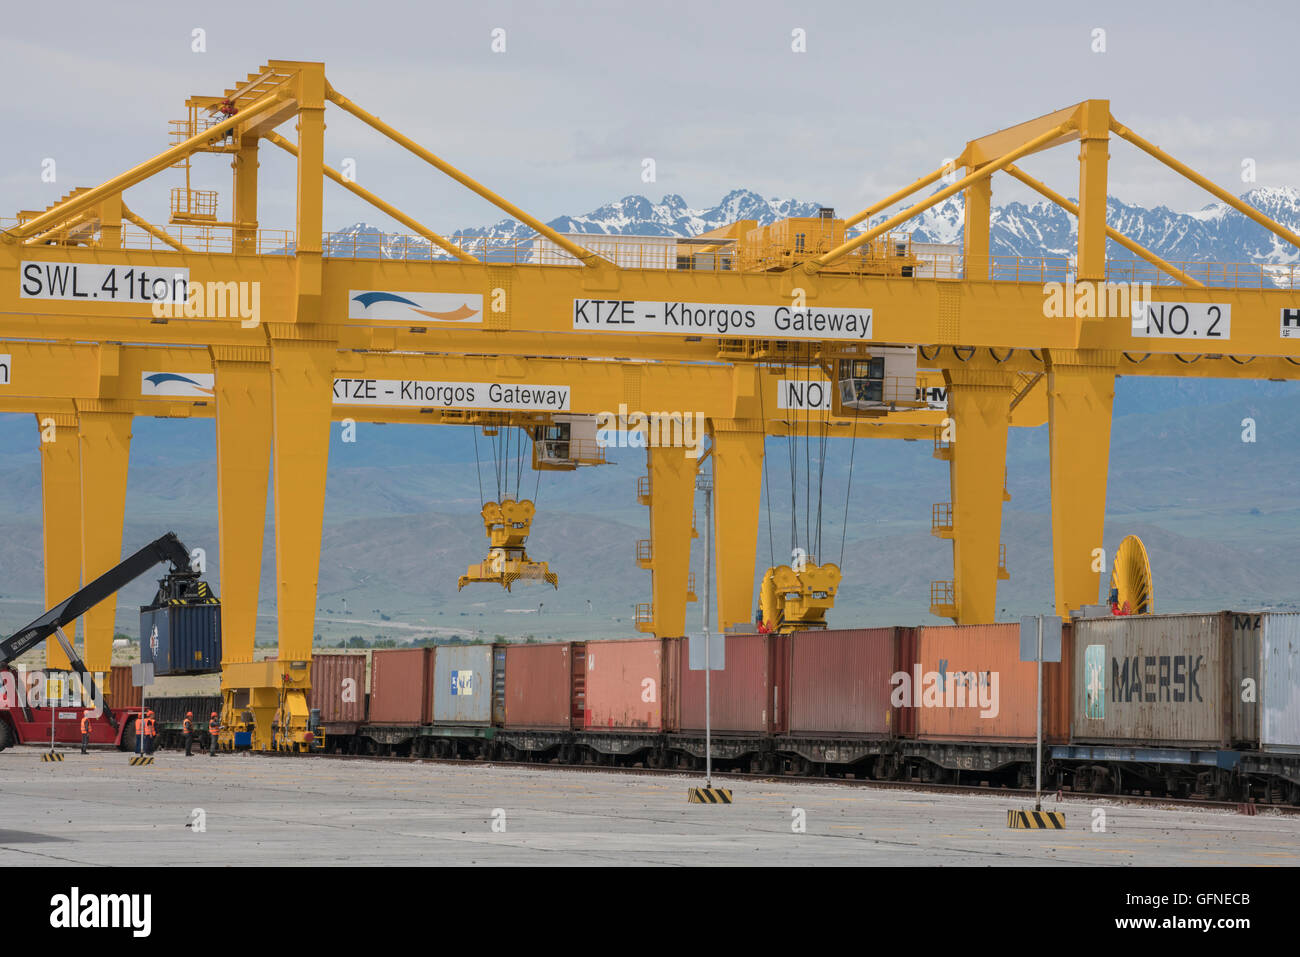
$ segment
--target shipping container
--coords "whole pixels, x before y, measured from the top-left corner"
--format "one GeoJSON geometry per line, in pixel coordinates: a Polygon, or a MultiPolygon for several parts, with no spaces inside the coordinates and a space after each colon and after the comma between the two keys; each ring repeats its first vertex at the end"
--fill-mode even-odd
{"type": "Polygon", "coordinates": [[[221,712],[221,696],[205,695],[185,695],[187,696],[145,697],[144,708],[153,711],[159,728],[174,727],[179,728],[187,713],[192,713],[196,728],[206,730],[209,717],[212,711],[221,712]]]}
{"type": "Polygon", "coordinates": [[[1261,670],[1261,628],[1263,615],[1259,614],[1234,614],[1230,616],[1231,628],[1231,668],[1230,675],[1234,677],[1235,688],[1230,695],[1232,706],[1232,737],[1234,741],[1251,743],[1252,748],[1260,739],[1260,721],[1261,717],[1259,697],[1263,690],[1261,670]],[[1240,683],[1247,678],[1251,679],[1257,689],[1254,694],[1243,694],[1240,683]]]}
{"type": "Polygon", "coordinates": [[[434,682],[432,688],[432,711],[434,724],[489,726],[492,720],[494,683],[493,679],[494,649],[492,645],[448,645],[435,648],[434,682]]]}
{"type": "Polygon", "coordinates": [[[114,665],[111,669],[107,684],[108,688],[108,695],[107,706],[113,708],[139,708],[141,701],[141,688],[132,684],[132,669],[130,665],[114,665]]]}
{"type": "Polygon", "coordinates": [[[309,708],[319,710],[321,725],[326,726],[357,725],[365,721],[366,683],[366,656],[362,654],[314,654],[312,660],[309,708]]]}
{"type": "MultiPolygon", "coordinates": [[[[898,689],[899,698],[912,712],[916,738],[924,740],[1030,744],[1036,740],[1038,717],[1038,669],[1036,663],[1020,660],[1020,623],[990,624],[919,628],[915,659],[898,669],[906,674],[898,689]]],[[[1071,625],[1063,626],[1062,661],[1043,663],[1043,733],[1045,743],[1066,743],[1069,735],[1069,692],[1071,625]]]]}
{"type": "Polygon", "coordinates": [[[416,648],[412,649],[374,650],[371,663],[371,689],[369,707],[369,722],[376,725],[414,726],[430,723],[433,673],[433,648],[416,648]]]}
{"type": "Polygon", "coordinates": [[[1208,614],[1132,616],[1078,620],[1075,624],[1073,719],[1073,739],[1078,742],[1197,748],[1227,748],[1254,735],[1250,724],[1233,724],[1254,719],[1233,704],[1243,677],[1257,677],[1257,667],[1234,655],[1234,616],[1227,612],[1208,614]]]}
{"type": "Polygon", "coordinates": [[[583,703],[574,701],[573,689],[574,661],[585,661],[580,654],[575,659],[574,648],[581,649],[582,643],[561,643],[557,644],[513,644],[497,648],[497,654],[504,667],[499,677],[503,685],[503,726],[508,729],[531,730],[567,730],[582,726],[583,703]],[[575,703],[578,721],[574,722],[575,703]]]}
{"type": "MultiPolygon", "coordinates": [[[[773,698],[774,657],[777,652],[777,637],[773,635],[745,635],[727,634],[725,638],[725,669],[710,673],[709,690],[711,729],[713,733],[760,735],[772,732],[774,723],[773,698]]],[[[689,647],[685,647],[677,657],[677,688],[679,715],[676,725],[682,732],[703,733],[705,729],[705,671],[689,669],[689,647]]]]}
{"type": "Polygon", "coordinates": [[[217,604],[197,605],[166,605],[156,608],[141,607],[140,612],[140,637],[141,663],[153,664],[155,676],[211,673],[221,670],[221,606],[217,604]]]}
{"type": "Polygon", "coordinates": [[[900,634],[907,629],[878,628],[798,632],[785,638],[787,669],[784,681],[785,693],[776,692],[777,705],[783,698],[789,713],[781,722],[791,735],[836,735],[888,737],[895,733],[891,702],[891,677],[897,669],[900,634]]]}
{"type": "Polygon", "coordinates": [[[584,654],[585,704],[582,728],[588,731],[672,731],[676,716],[675,683],[672,679],[681,639],[634,639],[585,642],[584,654]]]}
{"type": "Polygon", "coordinates": [[[1300,613],[1268,613],[1263,615],[1260,633],[1262,666],[1262,678],[1258,683],[1262,693],[1261,750],[1300,754],[1300,613]]]}

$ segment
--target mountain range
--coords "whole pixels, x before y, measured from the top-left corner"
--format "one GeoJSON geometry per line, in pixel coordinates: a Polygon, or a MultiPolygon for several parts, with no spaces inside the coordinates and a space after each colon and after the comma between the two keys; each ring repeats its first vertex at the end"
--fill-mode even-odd
{"type": "MultiPolygon", "coordinates": [[[[1178,212],[1163,206],[1150,209],[1109,197],[1107,217],[1108,224],[1170,261],[1289,264],[1300,262],[1300,251],[1286,246],[1279,238],[1224,203],[1212,203],[1198,210],[1178,212]]],[[[642,195],[630,195],[581,215],[556,217],[547,224],[561,233],[692,237],[742,219],[754,219],[762,226],[787,217],[815,216],[822,203],[763,197],[751,190],[733,190],[711,208],[691,208],[679,194],[667,194],[657,203],[642,195]]],[[[1077,246],[1077,224],[1074,217],[1056,205],[1045,201],[1030,204],[1014,202],[993,208],[989,248],[994,256],[1067,257],[1077,246]]],[[[366,249],[372,255],[403,253],[407,258],[420,258],[410,248],[428,245],[401,233],[388,233],[379,227],[362,221],[330,235],[325,253],[366,249]]],[[[960,194],[939,202],[903,228],[911,232],[915,242],[960,243],[963,232],[963,204],[960,194]]],[[[1300,230],[1300,188],[1260,188],[1241,194],[1240,199],[1293,231],[1300,230]]],[[[510,218],[489,225],[465,227],[453,235],[470,239],[488,237],[526,241],[536,236],[531,228],[510,218]]],[[[1113,258],[1131,258],[1127,251],[1109,242],[1108,255],[1113,258]]],[[[882,213],[858,231],[883,221],[888,213],[882,213]]]]}

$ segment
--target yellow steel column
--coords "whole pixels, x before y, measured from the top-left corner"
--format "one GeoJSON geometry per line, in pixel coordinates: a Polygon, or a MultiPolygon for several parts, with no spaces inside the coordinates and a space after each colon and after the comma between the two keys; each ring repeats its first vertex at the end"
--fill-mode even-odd
{"type": "Polygon", "coordinates": [[[338,347],[337,341],[311,338],[311,332],[301,326],[271,325],[271,368],[273,416],[274,494],[276,547],[279,656],[281,660],[310,660],[315,616],[324,509],[332,401],[333,369],[338,347]]]}
{"type": "MultiPolygon", "coordinates": [[[[80,456],[76,415],[64,413],[44,413],[36,416],[40,437],[42,493],[44,577],[44,599],[46,608],[52,607],[75,592],[81,585],[81,491],[80,456]]],[[[56,639],[46,641],[46,667],[52,669],[68,669],[71,663],[56,639]]],[[[71,642],[76,639],[76,622],[63,629],[71,642]]]]}
{"type": "MultiPolygon", "coordinates": [[[[132,420],[131,411],[120,411],[120,405],[112,400],[86,400],[79,403],[79,433],[82,545],[82,582],[89,582],[118,564],[123,558],[123,532],[132,420]]],[[[84,662],[92,673],[110,671],[117,599],[115,593],[87,612],[84,618],[84,662]]]]}
{"type": "Polygon", "coordinates": [[[104,249],[122,249],[122,231],[123,205],[120,193],[107,198],[99,204],[100,236],[99,246],[104,249]]]}
{"type": "Polygon", "coordinates": [[[1103,100],[1090,100],[1081,105],[1079,117],[1080,141],[1080,182],[1079,193],[1077,277],[1081,280],[1105,280],[1108,145],[1110,129],[1109,101],[1103,100]]]}
{"type": "Polygon", "coordinates": [[[955,428],[950,459],[950,475],[955,599],[958,624],[981,624],[995,621],[1000,539],[1007,441],[1014,374],[999,371],[959,368],[944,370],[949,390],[949,409],[955,428]]]}
{"type": "Polygon", "coordinates": [[[650,530],[654,635],[661,637],[679,637],[685,634],[685,619],[689,576],[695,481],[697,462],[683,447],[647,447],[647,457],[650,480],[650,530]]]}
{"type": "Polygon", "coordinates": [[[760,420],[715,420],[711,422],[712,429],[713,509],[714,513],[717,608],[717,631],[724,631],[730,626],[753,621],[754,585],[764,457],[764,423],[760,420]]]}
{"type": "Polygon", "coordinates": [[[1104,530],[1110,430],[1118,352],[1054,350],[1047,352],[1053,560],[1056,612],[1064,617],[1071,609],[1098,602],[1104,530]]]}
{"type": "MultiPolygon", "coordinates": [[[[964,274],[967,279],[987,280],[990,274],[990,235],[992,200],[992,177],[986,177],[970,184],[964,192],[964,274]]],[[[977,171],[973,168],[968,168],[969,174],[977,171]]]]}
{"type": "Polygon", "coordinates": [[[222,601],[222,662],[252,662],[260,585],[272,441],[272,415],[270,349],[263,347],[215,347],[211,348],[215,373],[220,564],[220,594],[222,601]]]}
{"type": "Polygon", "coordinates": [[[232,161],[234,191],[233,196],[234,248],[235,253],[257,254],[257,250],[259,141],[255,136],[241,138],[240,146],[232,161]]]}
{"type": "Polygon", "coordinates": [[[297,231],[295,253],[295,263],[297,274],[297,323],[321,322],[324,147],[325,78],[322,64],[304,64],[298,79],[299,88],[297,187],[297,231]]]}

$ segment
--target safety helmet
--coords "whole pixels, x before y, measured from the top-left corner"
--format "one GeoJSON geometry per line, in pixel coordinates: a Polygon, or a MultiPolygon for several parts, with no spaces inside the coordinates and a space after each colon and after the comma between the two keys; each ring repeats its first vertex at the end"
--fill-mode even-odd
{"type": "Polygon", "coordinates": [[[193,712],[191,711],[187,711],[186,717],[193,717],[193,712]]]}
{"type": "Polygon", "coordinates": [[[211,713],[211,717],[217,717],[217,711],[216,713],[215,711],[211,713]]]}

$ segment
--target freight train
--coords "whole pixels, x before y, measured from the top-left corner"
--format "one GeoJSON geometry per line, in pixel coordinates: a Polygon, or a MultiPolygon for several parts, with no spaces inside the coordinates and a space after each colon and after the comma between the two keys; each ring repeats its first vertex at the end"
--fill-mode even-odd
{"type": "MultiPolygon", "coordinates": [[[[711,673],[712,752],[716,769],[749,772],[1032,787],[1037,717],[1037,665],[1020,660],[1019,624],[841,630],[725,636],[725,669],[711,673]]],[[[1043,666],[1044,785],[1053,789],[1298,804],[1300,796],[1300,613],[1224,613],[1076,619],[1064,626],[1061,661],[1043,666]]],[[[348,754],[473,758],[700,770],[705,756],[704,674],[690,669],[685,640],[630,639],[381,650],[365,655],[321,654],[313,658],[311,708],[320,748],[348,754]]],[[[164,745],[174,745],[185,709],[204,716],[220,706],[217,698],[150,699],[162,722],[164,745]]]]}

